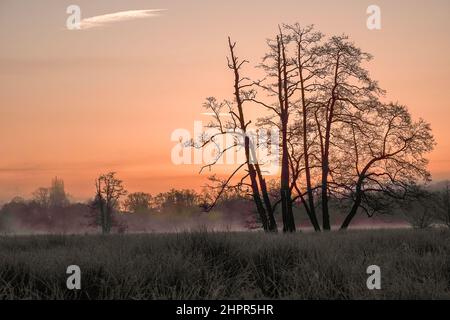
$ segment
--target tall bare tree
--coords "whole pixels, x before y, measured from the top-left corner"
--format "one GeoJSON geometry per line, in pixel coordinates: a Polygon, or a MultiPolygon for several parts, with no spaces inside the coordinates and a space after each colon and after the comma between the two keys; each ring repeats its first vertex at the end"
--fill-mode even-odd
{"type": "Polygon", "coordinates": [[[294,232],[296,229],[293,212],[292,189],[291,184],[290,159],[289,144],[288,140],[289,134],[289,120],[293,111],[292,98],[296,90],[296,83],[294,79],[294,62],[288,56],[288,46],[291,41],[290,36],[284,34],[280,26],[278,35],[272,40],[268,40],[269,51],[264,57],[260,67],[265,71],[266,75],[265,79],[257,82],[258,86],[266,91],[268,96],[274,96],[276,101],[272,103],[264,102],[260,99],[253,97],[253,101],[265,107],[269,112],[273,112],[272,116],[266,117],[263,122],[277,125],[280,130],[281,136],[280,142],[281,150],[280,198],[284,232],[294,232]]]}
{"type": "Polygon", "coordinates": [[[208,209],[211,209],[215,205],[222,194],[229,188],[241,188],[246,185],[250,187],[253,200],[264,230],[273,232],[277,230],[277,224],[274,215],[274,211],[268,194],[266,181],[263,175],[256,152],[256,143],[249,134],[248,127],[251,122],[245,118],[244,104],[252,100],[255,93],[248,78],[242,77],[240,73],[243,65],[249,61],[245,60],[239,60],[235,53],[235,46],[237,45],[228,38],[229,53],[228,62],[228,67],[233,73],[234,78],[233,83],[233,102],[227,101],[220,103],[214,98],[208,98],[204,105],[208,110],[212,111],[214,121],[207,126],[217,131],[209,136],[202,136],[200,143],[193,143],[194,147],[202,148],[209,144],[214,144],[217,137],[222,137],[226,135],[234,135],[234,144],[230,145],[218,150],[215,158],[212,162],[205,165],[202,169],[215,165],[219,159],[225,155],[227,151],[243,147],[245,155],[245,161],[237,166],[231,175],[224,181],[219,181],[219,191],[216,198],[213,203],[208,209]],[[243,175],[237,184],[233,184],[233,178],[237,177],[243,168],[247,168],[247,173],[243,175]],[[226,109],[231,118],[231,121],[224,122],[222,118],[222,111],[226,109]],[[251,181],[249,185],[244,181],[248,178],[251,181]]]}
{"type": "Polygon", "coordinates": [[[314,188],[312,180],[312,173],[315,161],[311,161],[311,153],[315,152],[317,133],[311,121],[312,120],[310,109],[315,101],[316,97],[317,84],[324,75],[324,66],[321,55],[320,44],[323,37],[322,33],[315,31],[312,25],[304,27],[297,23],[293,25],[285,25],[284,27],[289,33],[295,48],[294,65],[295,65],[298,79],[297,86],[300,96],[298,99],[297,108],[299,116],[299,127],[295,134],[300,136],[302,152],[296,152],[296,150],[292,150],[291,155],[292,159],[296,159],[296,166],[292,168],[292,180],[299,197],[302,198],[302,192],[297,182],[300,177],[302,171],[304,171],[306,190],[306,194],[308,198],[308,202],[302,199],[304,206],[313,226],[316,231],[320,231],[320,226],[318,222],[315,209],[314,192],[314,188]],[[300,160],[303,160],[303,166],[300,165],[300,160]]]}
{"type": "Polygon", "coordinates": [[[315,108],[314,114],[319,137],[321,165],[321,197],[323,230],[331,230],[330,215],[328,206],[329,192],[330,158],[332,154],[333,136],[336,123],[352,118],[354,113],[362,111],[371,105],[367,102],[375,99],[384,92],[378,87],[377,83],[371,79],[368,71],[364,68],[363,63],[371,60],[372,56],[364,52],[349,41],[347,36],[332,36],[321,48],[325,65],[325,78],[318,86],[318,98],[315,108]]]}

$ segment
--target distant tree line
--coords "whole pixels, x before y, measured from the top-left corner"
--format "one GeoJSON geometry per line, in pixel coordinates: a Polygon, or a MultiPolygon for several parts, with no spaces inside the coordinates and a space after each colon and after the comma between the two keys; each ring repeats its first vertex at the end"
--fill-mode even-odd
{"type": "MultiPolygon", "coordinates": [[[[117,178],[116,173],[112,172],[98,176],[95,185],[95,193],[92,199],[83,203],[71,201],[65,190],[63,179],[53,178],[50,188],[37,188],[29,201],[17,196],[0,208],[0,232],[55,232],[60,233],[101,232],[106,234],[112,232],[134,232],[179,230],[187,226],[227,228],[239,228],[243,230],[260,229],[262,223],[259,215],[254,207],[253,200],[246,192],[239,192],[234,189],[223,191],[220,187],[215,190],[205,190],[199,193],[192,190],[180,190],[174,189],[154,195],[143,192],[127,193],[122,181],[117,178]],[[211,201],[216,201],[213,211],[208,211],[211,201]],[[218,201],[218,192],[222,195],[218,201]]],[[[380,207],[375,212],[399,218],[416,228],[427,228],[434,225],[450,228],[450,181],[431,187],[417,186],[407,198],[396,198],[380,193],[370,194],[372,202],[380,207]]],[[[333,211],[345,213],[353,204],[352,200],[336,199],[331,198],[330,205],[333,211]]],[[[276,201],[279,187],[277,181],[268,181],[267,188],[270,201],[276,201]]],[[[308,213],[302,207],[294,209],[294,216],[305,224],[309,219],[308,213]]],[[[281,211],[281,207],[275,210],[281,211]]]]}
{"type": "Polygon", "coordinates": [[[95,232],[99,230],[103,233],[132,231],[166,231],[184,228],[188,226],[196,227],[226,227],[230,224],[247,229],[255,228],[257,224],[252,207],[238,195],[229,193],[218,202],[214,215],[205,215],[204,210],[207,194],[185,189],[180,190],[174,189],[153,195],[143,192],[134,192],[128,193],[125,189],[123,181],[117,178],[117,174],[113,172],[100,175],[94,182],[95,192],[91,200],[84,202],[73,202],[65,191],[64,180],[57,178],[53,179],[50,187],[41,187],[32,193],[31,199],[16,197],[1,207],[0,212],[0,232],[53,232],[64,233],[95,232]]]}

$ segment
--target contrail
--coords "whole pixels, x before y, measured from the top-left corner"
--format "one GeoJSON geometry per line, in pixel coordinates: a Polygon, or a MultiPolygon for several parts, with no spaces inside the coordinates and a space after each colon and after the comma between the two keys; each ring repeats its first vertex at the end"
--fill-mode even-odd
{"type": "Polygon", "coordinates": [[[168,10],[166,9],[148,9],[144,10],[133,10],[123,11],[91,17],[82,19],[80,25],[82,29],[88,29],[97,27],[101,27],[112,23],[132,20],[137,19],[147,18],[159,16],[161,12],[168,10]]]}

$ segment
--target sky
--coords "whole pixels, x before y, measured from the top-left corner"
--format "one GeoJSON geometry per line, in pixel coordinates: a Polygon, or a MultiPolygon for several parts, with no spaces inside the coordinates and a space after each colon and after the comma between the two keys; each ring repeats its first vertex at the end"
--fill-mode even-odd
{"type": "Polygon", "coordinates": [[[250,61],[250,66],[257,65],[266,50],[265,39],[274,35],[279,23],[315,24],[316,28],[328,35],[345,33],[362,49],[374,55],[374,59],[368,66],[372,76],[387,92],[386,98],[408,106],[415,120],[421,117],[430,122],[437,142],[435,150],[430,156],[429,168],[435,181],[450,178],[450,62],[450,2],[446,0],[421,1],[417,0],[384,1],[380,0],[259,1],[141,0],[0,0],[0,202],[19,196],[29,197],[35,188],[48,185],[54,175],[64,179],[68,191],[77,199],[87,199],[94,191],[94,179],[99,173],[116,170],[129,191],[162,192],[173,187],[198,189],[204,182],[205,175],[198,175],[199,165],[173,165],[170,153],[176,142],[170,140],[172,132],[181,127],[193,132],[194,121],[209,121],[203,113],[202,104],[206,97],[232,98],[232,76],[226,66],[227,36],[237,41],[238,55],[250,61]],[[68,30],[65,23],[69,16],[66,11],[69,5],[78,5],[81,10],[82,30],[68,30]],[[381,10],[381,30],[369,30],[366,26],[368,5],[378,5],[381,10]]]}

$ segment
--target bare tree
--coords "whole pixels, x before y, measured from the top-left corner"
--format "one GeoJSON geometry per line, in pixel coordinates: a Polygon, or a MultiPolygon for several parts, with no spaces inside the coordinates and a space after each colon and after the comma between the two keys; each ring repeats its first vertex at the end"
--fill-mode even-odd
{"type": "Polygon", "coordinates": [[[114,222],[113,215],[119,206],[119,201],[122,196],[126,195],[127,192],[124,188],[122,180],[116,179],[116,172],[109,172],[109,173],[100,175],[96,180],[95,184],[96,188],[96,193],[92,207],[94,210],[98,211],[100,215],[100,219],[99,223],[102,229],[102,234],[110,234],[114,222]]]}
{"type": "Polygon", "coordinates": [[[291,99],[297,88],[297,84],[294,79],[295,73],[294,61],[288,57],[287,47],[291,41],[291,37],[284,34],[282,28],[279,28],[279,32],[274,40],[268,40],[269,51],[264,57],[260,67],[265,71],[266,75],[265,79],[257,82],[258,86],[266,91],[268,96],[274,96],[276,101],[272,103],[267,103],[253,97],[252,100],[260,105],[265,107],[268,111],[273,113],[273,115],[265,118],[259,123],[277,125],[281,133],[280,145],[281,151],[280,199],[284,232],[294,232],[296,229],[293,212],[292,189],[291,185],[290,156],[288,139],[289,135],[289,122],[293,107],[291,99]]]}
{"type": "Polygon", "coordinates": [[[43,208],[48,208],[50,205],[50,195],[49,188],[39,187],[41,188],[39,188],[33,192],[33,200],[43,208]]]}
{"type": "Polygon", "coordinates": [[[201,137],[200,142],[190,144],[198,148],[202,148],[210,144],[216,144],[215,138],[231,134],[234,138],[234,144],[218,149],[217,154],[214,160],[203,167],[201,171],[206,168],[211,168],[222,157],[230,150],[240,150],[242,147],[245,155],[244,162],[238,165],[237,167],[228,178],[224,180],[212,179],[216,183],[219,190],[215,199],[206,210],[211,210],[227,189],[238,189],[249,188],[251,195],[264,230],[273,232],[277,231],[277,225],[274,215],[274,211],[268,194],[266,181],[263,175],[256,152],[257,145],[248,131],[248,126],[252,123],[245,118],[244,104],[252,100],[256,92],[252,88],[253,84],[246,77],[242,77],[240,73],[243,65],[249,61],[243,60],[239,60],[235,53],[235,44],[228,37],[229,57],[227,57],[229,69],[233,72],[234,79],[233,84],[233,102],[227,101],[220,103],[214,98],[208,98],[204,105],[208,110],[212,111],[213,116],[213,120],[208,126],[208,128],[216,129],[216,133],[206,136],[201,137]],[[232,120],[224,122],[222,116],[222,112],[225,108],[232,120]],[[242,175],[237,183],[233,182],[233,178],[238,177],[242,169],[246,169],[246,173],[242,175]],[[249,183],[245,182],[248,178],[249,183]]]}
{"type": "Polygon", "coordinates": [[[411,194],[406,197],[401,203],[401,209],[406,219],[414,228],[418,229],[422,229],[429,228],[435,222],[436,218],[436,214],[435,214],[437,207],[436,199],[436,195],[432,192],[428,190],[421,186],[414,185],[412,187],[411,194]]]}
{"type": "Polygon", "coordinates": [[[360,207],[371,217],[371,210],[370,195],[379,192],[391,197],[403,198],[407,196],[415,182],[420,181],[427,183],[430,179],[430,175],[426,168],[427,162],[425,155],[433,149],[434,141],[429,124],[421,120],[414,122],[411,117],[406,107],[394,103],[389,104],[372,104],[372,108],[364,113],[355,113],[347,123],[341,123],[340,130],[341,148],[338,161],[341,165],[333,171],[332,184],[353,200],[353,204],[340,229],[346,229],[356,214],[360,207]]]}
{"type": "Polygon", "coordinates": [[[247,62],[246,59],[240,62],[238,58],[234,53],[235,43],[232,43],[230,38],[228,38],[228,42],[230,51],[230,59],[228,59],[228,65],[234,74],[234,97],[238,113],[231,112],[233,119],[237,126],[244,136],[244,149],[248,172],[250,178],[253,197],[260,213],[263,222],[265,220],[267,225],[266,229],[270,231],[277,231],[277,225],[274,216],[274,211],[269,196],[268,197],[267,185],[262,173],[255,151],[256,146],[254,141],[252,141],[247,133],[247,128],[250,122],[246,122],[244,112],[244,103],[251,100],[254,95],[254,91],[244,92],[245,88],[251,87],[251,84],[242,83],[247,79],[240,76],[240,70],[243,64],[247,62]],[[260,196],[262,193],[263,203],[261,203],[260,196]],[[267,217],[262,217],[267,215],[267,217]]]}
{"type": "Polygon", "coordinates": [[[364,52],[349,41],[347,36],[332,36],[321,48],[325,65],[326,75],[323,82],[319,83],[318,98],[315,107],[315,119],[319,137],[321,165],[321,197],[323,230],[331,230],[329,210],[328,206],[329,192],[330,158],[332,157],[333,135],[336,124],[342,121],[346,121],[356,113],[360,112],[370,107],[370,101],[375,100],[378,95],[383,93],[375,81],[371,79],[367,70],[363,67],[363,63],[371,60],[371,55],[364,52]]]}
{"type": "Polygon", "coordinates": [[[297,152],[293,149],[291,153],[292,171],[292,182],[305,207],[306,211],[315,230],[320,232],[320,226],[317,219],[315,208],[314,193],[314,189],[312,181],[312,173],[315,161],[311,161],[311,154],[316,151],[317,132],[311,122],[310,108],[312,107],[316,99],[317,84],[324,75],[324,67],[321,55],[320,44],[323,37],[322,33],[315,31],[312,25],[304,27],[297,23],[293,25],[285,25],[284,27],[289,33],[295,48],[294,66],[295,65],[298,78],[297,87],[300,94],[297,104],[300,125],[295,133],[293,138],[289,141],[293,146],[292,141],[298,135],[301,140],[300,145],[303,151],[297,152]],[[302,198],[302,192],[297,182],[300,177],[304,171],[308,202],[302,198]],[[303,159],[303,166],[299,165],[303,159]]]}

